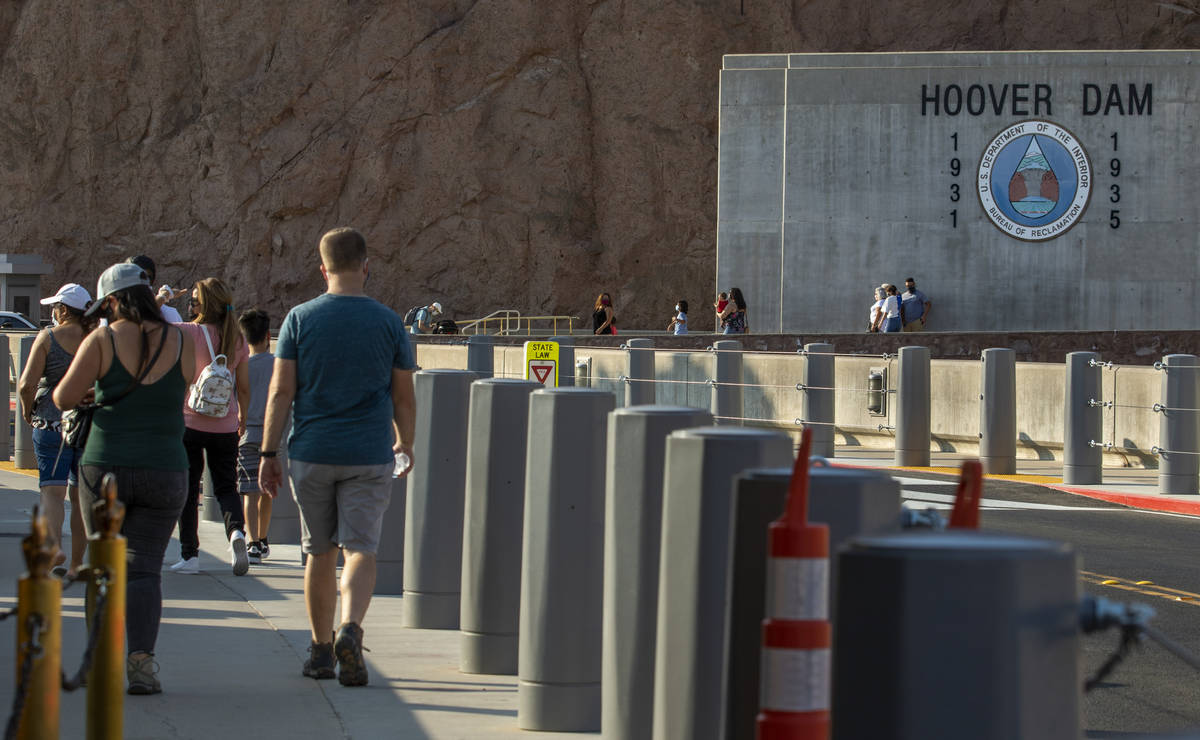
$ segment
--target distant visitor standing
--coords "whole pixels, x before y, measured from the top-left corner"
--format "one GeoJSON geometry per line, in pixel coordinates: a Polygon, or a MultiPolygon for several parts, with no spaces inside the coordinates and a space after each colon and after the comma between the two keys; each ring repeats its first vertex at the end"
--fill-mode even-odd
{"type": "Polygon", "coordinates": [[[413,384],[414,356],[400,316],[363,293],[369,263],[364,237],[352,228],[337,228],[323,235],[319,245],[322,272],[328,292],[289,311],[279,331],[260,455],[259,483],[262,490],[275,497],[283,474],[277,454],[290,409],[293,420],[288,446],[291,487],[300,512],[303,551],[308,554],[304,588],[312,641],[302,674],[315,679],[333,679],[336,665],[341,685],[364,686],[369,679],[363,656],[363,623],[375,584],[377,551],[384,513],[389,503],[396,458],[404,452],[412,468],[416,405],[413,384]],[[333,637],[339,589],[336,572],[339,547],[346,558],[341,579],[341,626],[333,637]]]}
{"type": "Polygon", "coordinates": [[[902,305],[903,327],[903,332],[918,332],[923,331],[926,325],[931,306],[931,302],[923,292],[917,289],[913,277],[908,277],[905,281],[906,290],[901,296],[902,305]]]}
{"type": "Polygon", "coordinates": [[[680,299],[675,306],[675,314],[667,328],[668,331],[673,331],[674,335],[688,335],[687,315],[688,309],[688,304],[686,300],[680,299]]]}
{"type": "Polygon", "coordinates": [[[617,334],[615,315],[612,300],[609,294],[605,292],[600,294],[595,301],[593,315],[593,331],[594,335],[617,334]]]}
{"type": "Polygon", "coordinates": [[[429,334],[434,333],[435,326],[434,322],[436,318],[443,315],[443,308],[440,303],[436,301],[425,307],[418,308],[414,316],[410,327],[412,334],[429,334]]]}
{"type": "Polygon", "coordinates": [[[747,305],[741,290],[735,287],[729,290],[729,300],[723,311],[718,314],[719,323],[723,327],[722,334],[744,334],[749,332],[747,305]]]}
{"type": "Polygon", "coordinates": [[[879,314],[876,326],[876,331],[891,333],[902,331],[901,310],[901,301],[896,286],[887,284],[883,309],[879,314]]]}
{"type": "Polygon", "coordinates": [[[868,332],[878,332],[881,321],[881,317],[887,296],[885,286],[881,286],[874,289],[874,302],[870,308],[868,324],[868,332]]]}

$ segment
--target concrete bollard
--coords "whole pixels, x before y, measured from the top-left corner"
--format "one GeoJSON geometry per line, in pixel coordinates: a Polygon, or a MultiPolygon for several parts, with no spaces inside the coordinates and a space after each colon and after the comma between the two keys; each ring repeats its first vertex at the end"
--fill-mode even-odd
{"type": "Polygon", "coordinates": [[[626,342],[627,354],[627,376],[625,392],[625,407],[654,404],[656,400],[655,367],[655,355],[653,339],[631,339],[626,342]]]}
{"type": "Polygon", "coordinates": [[[518,665],[518,624],[520,608],[521,553],[524,511],[526,450],[530,393],[543,385],[523,379],[482,379],[471,384],[465,483],[466,492],[462,560],[462,598],[460,614],[460,670],[466,673],[517,674],[518,665]]]}
{"type": "MultiPolygon", "coordinates": [[[[0,429],[5,431],[0,437],[0,460],[7,460],[11,457],[13,445],[8,433],[11,426],[10,408],[8,403],[1,403],[0,408],[0,429]]],[[[3,393],[3,398],[11,398],[14,390],[11,386],[9,372],[0,372],[0,389],[3,393]]],[[[10,358],[9,349],[9,336],[0,334],[0,356],[10,358]]]]}
{"type": "Polygon", "coordinates": [[[422,370],[414,374],[417,407],[415,461],[407,486],[403,567],[402,624],[407,627],[433,629],[455,629],[459,628],[462,547],[469,388],[477,375],[467,370],[422,370]]]}
{"type": "Polygon", "coordinates": [[[1103,409],[1097,403],[1101,400],[1102,390],[1101,367],[1092,365],[1093,361],[1099,362],[1100,354],[1093,352],[1073,352],[1067,354],[1064,402],[1064,418],[1063,479],[1064,484],[1093,485],[1102,483],[1102,448],[1098,445],[1104,441],[1102,429],[1103,409]]]}
{"type": "Polygon", "coordinates": [[[384,513],[378,550],[376,554],[376,581],[373,594],[380,595],[400,595],[404,594],[405,530],[407,503],[408,477],[400,478],[393,478],[391,496],[388,506],[384,513]]]}
{"type": "Polygon", "coordinates": [[[615,394],[595,389],[559,388],[537,390],[530,395],[519,626],[518,727],[528,730],[594,732],[600,729],[601,634],[602,624],[605,432],[605,416],[615,408],[615,394]]]}
{"type": "Polygon", "coordinates": [[[1161,399],[1159,457],[1159,493],[1169,495],[1187,495],[1200,493],[1200,414],[1196,411],[1200,406],[1200,394],[1196,388],[1200,375],[1200,357],[1188,354],[1172,354],[1164,357],[1162,363],[1161,399]]]}
{"type": "Polygon", "coordinates": [[[721,340],[713,343],[714,361],[714,374],[710,409],[716,424],[740,426],[743,415],[743,390],[742,343],[736,340],[721,340]]]}
{"type": "Polygon", "coordinates": [[[467,337],[467,369],[475,373],[481,378],[489,378],[494,376],[494,336],[484,334],[478,334],[467,337]]]}
{"type": "Polygon", "coordinates": [[[301,544],[301,529],[298,506],[295,501],[290,484],[289,461],[285,447],[281,447],[279,454],[282,471],[282,477],[278,494],[273,503],[268,536],[269,543],[288,544],[301,544]]]}
{"type": "MultiPolygon", "coordinates": [[[[755,737],[755,719],[759,709],[762,620],[765,616],[767,525],[779,516],[785,507],[792,470],[785,468],[748,470],[736,479],[731,529],[734,539],[731,546],[729,610],[727,616],[725,705],[722,725],[727,739],[755,737]]],[[[885,472],[859,469],[837,468],[813,464],[810,469],[809,521],[828,525],[830,553],[836,553],[843,544],[857,536],[895,531],[899,522],[901,503],[900,484],[885,472]]],[[[829,587],[830,619],[834,618],[833,602],[837,573],[835,561],[830,563],[829,587]]]]}
{"type": "Polygon", "coordinates": [[[551,336],[548,340],[559,344],[559,387],[574,387],[575,359],[575,338],[571,336],[551,336]]]}
{"type": "Polygon", "coordinates": [[[638,406],[617,410],[609,415],[606,471],[602,671],[602,734],[609,740],[650,740],[652,722],[659,564],[662,526],[662,497],[667,435],[677,430],[711,424],[711,415],[702,409],[667,406],[638,406]]]}
{"type": "Polygon", "coordinates": [[[207,454],[204,454],[205,464],[202,475],[200,498],[200,515],[202,521],[224,523],[223,514],[218,501],[215,496],[210,472],[207,462],[207,454]]]}
{"type": "Polygon", "coordinates": [[[1007,348],[983,349],[980,406],[980,459],[986,474],[1016,474],[1016,428],[1015,351],[1007,348]]]}
{"type": "Polygon", "coordinates": [[[834,345],[825,343],[809,343],[804,346],[806,354],[803,383],[806,387],[803,398],[803,418],[813,430],[812,443],[812,455],[834,458],[835,406],[835,395],[833,389],[835,381],[834,345]]]}
{"type": "MultiPolygon", "coordinates": [[[[24,417],[24,405],[17,392],[16,416],[13,421],[13,459],[15,467],[19,469],[37,469],[36,457],[33,445],[32,428],[24,417]]],[[[18,380],[28,361],[36,335],[20,336],[19,343],[19,361],[16,374],[18,380]]]]}
{"type": "Polygon", "coordinates": [[[1080,737],[1079,615],[1078,561],[1069,545],[987,532],[951,530],[943,532],[912,532],[857,538],[838,556],[840,572],[833,637],[833,739],[920,740],[947,738],[1048,740],[1080,737]]]}
{"type": "Polygon", "coordinates": [[[930,375],[930,353],[927,347],[900,347],[899,352],[898,379],[896,384],[895,449],[894,461],[897,466],[924,467],[930,466],[931,418],[930,375]]]}
{"type": "Polygon", "coordinates": [[[653,739],[658,740],[714,740],[723,736],[722,719],[726,621],[733,480],[748,468],[787,466],[793,462],[792,438],[784,432],[724,427],[707,427],[674,432],[668,437],[664,479],[662,536],[655,654],[653,739]]]}

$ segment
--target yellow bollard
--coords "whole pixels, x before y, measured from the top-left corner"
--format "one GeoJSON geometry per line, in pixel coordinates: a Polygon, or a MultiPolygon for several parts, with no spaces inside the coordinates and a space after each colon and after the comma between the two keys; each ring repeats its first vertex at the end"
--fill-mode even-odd
{"type": "Polygon", "coordinates": [[[28,651],[34,650],[31,675],[27,678],[25,699],[19,722],[17,737],[22,739],[55,740],[59,737],[59,707],[61,675],[61,581],[49,574],[59,548],[49,539],[48,525],[35,505],[30,535],[21,542],[27,565],[27,572],[18,582],[17,645],[17,691],[21,690],[22,674],[28,651]],[[37,641],[31,645],[31,637],[36,630],[37,641]]]}
{"type": "MultiPolygon", "coordinates": [[[[93,533],[89,540],[89,566],[94,573],[107,574],[106,592],[101,621],[100,631],[87,680],[87,739],[104,740],[123,737],[123,706],[125,686],[126,540],[119,534],[124,515],[124,506],[116,498],[116,480],[112,474],[105,474],[101,484],[102,498],[92,507],[93,533]]],[[[94,577],[89,583],[87,597],[89,622],[101,588],[94,577]]]]}

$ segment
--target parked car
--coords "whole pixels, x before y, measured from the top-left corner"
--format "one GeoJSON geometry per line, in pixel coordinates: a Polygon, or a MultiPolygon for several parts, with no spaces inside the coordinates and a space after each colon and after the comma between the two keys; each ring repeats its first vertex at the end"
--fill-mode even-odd
{"type": "Polygon", "coordinates": [[[21,313],[5,311],[0,311],[0,330],[39,330],[39,327],[32,321],[21,313]]]}

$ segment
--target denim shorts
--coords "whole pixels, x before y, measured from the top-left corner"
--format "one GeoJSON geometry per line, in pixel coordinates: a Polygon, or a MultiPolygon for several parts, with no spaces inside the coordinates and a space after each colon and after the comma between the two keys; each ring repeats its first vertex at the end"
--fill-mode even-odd
{"type": "Polygon", "coordinates": [[[38,465],[39,487],[76,485],[78,481],[78,460],[82,450],[64,445],[60,446],[63,438],[58,430],[33,428],[33,443],[38,465]]]}

